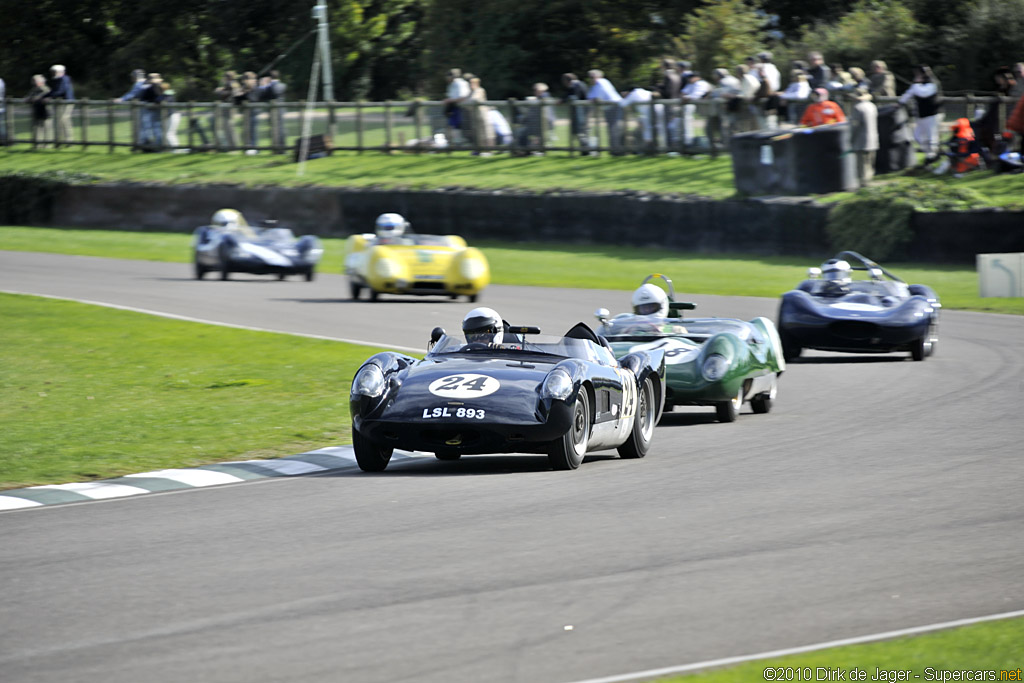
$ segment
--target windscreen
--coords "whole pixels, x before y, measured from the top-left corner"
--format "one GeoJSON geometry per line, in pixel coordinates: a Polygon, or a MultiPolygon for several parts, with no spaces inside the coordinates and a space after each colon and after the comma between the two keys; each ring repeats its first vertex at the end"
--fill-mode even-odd
{"type": "Polygon", "coordinates": [[[565,358],[574,358],[603,363],[615,362],[609,351],[587,340],[549,335],[522,335],[505,333],[502,343],[495,344],[468,343],[462,335],[455,334],[443,336],[428,355],[465,354],[543,354],[565,358]]]}

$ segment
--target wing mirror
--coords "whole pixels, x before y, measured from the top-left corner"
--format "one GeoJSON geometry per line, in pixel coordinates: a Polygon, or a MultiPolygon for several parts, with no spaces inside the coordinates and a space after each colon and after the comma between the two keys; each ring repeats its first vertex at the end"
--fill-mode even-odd
{"type": "Polygon", "coordinates": [[[432,329],[430,336],[430,340],[427,347],[428,352],[432,349],[437,342],[445,335],[445,330],[439,326],[432,329]]]}
{"type": "Polygon", "coordinates": [[[883,280],[883,272],[880,268],[872,267],[869,270],[870,277],[874,280],[883,280]]]}
{"type": "Polygon", "coordinates": [[[602,324],[606,324],[610,315],[610,311],[606,308],[601,307],[595,310],[594,314],[597,320],[602,324]]]}
{"type": "Polygon", "coordinates": [[[821,268],[817,267],[809,267],[807,273],[807,279],[820,279],[822,274],[821,268]]]}

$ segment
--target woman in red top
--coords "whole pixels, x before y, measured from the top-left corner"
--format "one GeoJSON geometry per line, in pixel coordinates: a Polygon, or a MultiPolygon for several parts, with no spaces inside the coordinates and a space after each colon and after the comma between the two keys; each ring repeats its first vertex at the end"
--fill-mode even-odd
{"type": "Polygon", "coordinates": [[[841,107],[835,102],[830,100],[828,92],[825,88],[817,88],[811,92],[812,103],[807,107],[800,120],[800,126],[817,126],[845,122],[847,119],[841,107]]]}

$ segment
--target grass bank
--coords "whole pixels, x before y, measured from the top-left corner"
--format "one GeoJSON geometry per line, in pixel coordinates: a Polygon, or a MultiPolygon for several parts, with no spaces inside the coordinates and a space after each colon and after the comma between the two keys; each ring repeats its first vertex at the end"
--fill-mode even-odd
{"type": "Polygon", "coordinates": [[[660,679],[658,683],[751,683],[759,681],[898,681],[965,681],[1022,681],[1021,644],[1024,640],[1024,619],[1009,619],[979,624],[907,638],[824,650],[812,653],[763,660],[697,674],[660,679]],[[836,677],[836,671],[845,673],[843,678],[836,677]],[[833,678],[827,678],[827,671],[832,671],[833,678]]]}
{"type": "Polygon", "coordinates": [[[185,467],[226,460],[289,455],[349,441],[348,387],[356,368],[376,349],[288,335],[248,331],[178,321],[64,301],[0,293],[4,322],[0,327],[0,344],[4,359],[0,367],[0,429],[4,446],[0,451],[0,488],[99,479],[164,468],[185,467]]]}
{"type": "MultiPolygon", "coordinates": [[[[680,295],[693,294],[775,297],[788,290],[803,278],[810,261],[792,257],[763,257],[675,253],[657,249],[548,244],[541,245],[482,242],[475,245],[482,247],[491,265],[493,283],[553,287],[633,290],[647,273],[662,272],[672,278],[680,295]]],[[[191,259],[189,234],[13,227],[0,227],[0,249],[47,252],[185,263],[191,259]]],[[[976,271],[971,267],[910,264],[884,264],[906,281],[928,284],[936,290],[947,308],[1003,313],[1024,314],[1024,298],[979,298],[976,271]]],[[[324,239],[325,257],[320,272],[343,273],[344,240],[324,239]]]]}
{"type": "MultiPolygon", "coordinates": [[[[540,192],[567,191],[626,191],[725,199],[736,196],[730,156],[657,157],[631,156],[570,157],[561,152],[542,157],[512,157],[506,154],[477,158],[465,152],[427,155],[341,152],[305,164],[303,176],[287,154],[247,156],[241,153],[141,154],[119,148],[111,152],[101,148],[33,151],[18,147],[0,150],[0,163],[6,172],[34,172],[61,171],[90,174],[106,182],[155,182],[173,184],[228,183],[242,185],[369,187],[421,189],[453,188],[498,189],[540,192]]],[[[936,176],[920,168],[879,177],[875,181],[971,188],[979,193],[985,206],[1024,208],[1024,174],[997,175],[989,171],[971,172],[958,179],[948,175],[936,176]]],[[[831,201],[848,195],[821,195],[821,201],[831,201]]]]}

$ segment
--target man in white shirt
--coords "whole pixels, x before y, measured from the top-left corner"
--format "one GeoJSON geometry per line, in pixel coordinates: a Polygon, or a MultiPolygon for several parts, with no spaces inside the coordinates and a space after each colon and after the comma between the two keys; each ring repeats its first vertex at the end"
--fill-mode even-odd
{"type": "MultiPolygon", "coordinates": [[[[587,72],[590,85],[588,92],[588,100],[601,102],[619,102],[622,98],[609,80],[604,77],[604,72],[596,68],[587,72]]],[[[622,144],[621,107],[604,106],[603,109],[606,120],[609,140],[613,153],[620,153],[622,144]]]]}
{"type": "Polygon", "coordinates": [[[619,106],[624,109],[632,105],[636,105],[634,109],[641,126],[642,139],[646,147],[651,150],[654,139],[654,133],[651,118],[652,107],[655,115],[659,142],[664,143],[666,139],[664,104],[650,104],[653,100],[656,93],[644,88],[639,87],[633,89],[623,98],[619,102],[619,106]]]}
{"type": "Polygon", "coordinates": [[[447,120],[451,142],[458,144],[463,142],[462,127],[462,111],[459,105],[470,96],[471,92],[469,84],[462,76],[461,69],[453,68],[448,71],[446,75],[447,86],[445,98],[442,102],[447,120]]]}
{"type": "Polygon", "coordinates": [[[695,120],[697,107],[696,102],[706,97],[711,91],[711,85],[696,72],[691,72],[688,81],[681,90],[681,97],[684,103],[683,108],[683,142],[685,146],[691,145],[695,137],[695,120]]]}

